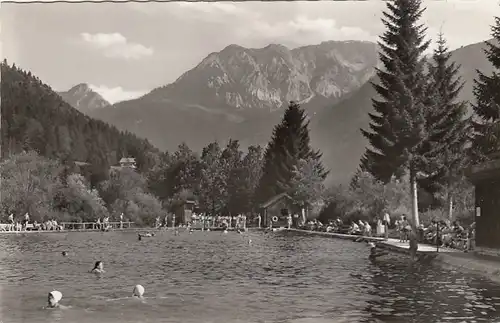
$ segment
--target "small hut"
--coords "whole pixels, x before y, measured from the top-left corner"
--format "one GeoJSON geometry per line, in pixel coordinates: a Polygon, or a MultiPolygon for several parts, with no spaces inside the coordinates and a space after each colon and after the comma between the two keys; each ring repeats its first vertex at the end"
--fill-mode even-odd
{"type": "Polygon", "coordinates": [[[196,206],[196,201],[192,200],[186,200],[181,203],[176,207],[175,212],[175,225],[182,224],[186,224],[191,222],[192,221],[192,217],[193,211],[196,206]]]}
{"type": "Polygon", "coordinates": [[[262,219],[262,224],[267,227],[269,227],[270,223],[273,219],[277,219],[279,221],[272,221],[275,223],[286,225],[286,217],[290,214],[299,213],[302,211],[294,205],[294,201],[289,195],[285,193],[281,193],[271,198],[267,202],[260,204],[260,211],[262,219]]]}
{"type": "Polygon", "coordinates": [[[472,166],[469,172],[469,178],[475,187],[475,220],[476,226],[475,251],[481,254],[500,256],[500,162],[500,152],[490,156],[491,157],[487,162],[472,166]]]}

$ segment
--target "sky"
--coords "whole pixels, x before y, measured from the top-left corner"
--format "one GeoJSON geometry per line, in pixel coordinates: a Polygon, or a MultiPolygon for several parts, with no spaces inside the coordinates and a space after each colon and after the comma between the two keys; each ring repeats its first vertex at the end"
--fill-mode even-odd
{"type": "MultiPolygon", "coordinates": [[[[0,22],[0,52],[9,62],[30,71],[57,91],[64,91],[80,83],[87,83],[111,103],[137,97],[157,87],[171,83],[211,53],[219,51],[231,44],[237,44],[245,47],[260,48],[272,43],[282,44],[290,48],[316,44],[330,40],[362,40],[377,41],[384,29],[381,18],[387,3],[377,0],[370,1],[224,2],[116,3],[48,3],[42,4],[2,3],[0,22]]],[[[428,28],[428,36],[434,38],[441,30],[452,49],[489,39],[495,16],[500,16],[500,0],[424,0],[425,11],[422,21],[428,28]]]]}

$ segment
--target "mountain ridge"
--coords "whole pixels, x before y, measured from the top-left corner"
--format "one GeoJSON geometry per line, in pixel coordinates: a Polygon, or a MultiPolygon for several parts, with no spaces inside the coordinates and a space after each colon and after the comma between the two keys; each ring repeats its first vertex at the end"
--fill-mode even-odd
{"type": "Polygon", "coordinates": [[[257,49],[249,49],[233,44],[227,46],[220,51],[211,53],[172,83],[154,89],[142,97],[134,100],[117,103],[111,107],[91,111],[88,115],[111,123],[123,130],[130,130],[143,137],[150,138],[158,147],[168,150],[175,149],[180,141],[184,141],[194,150],[202,149],[208,140],[224,140],[229,137],[240,139],[242,146],[248,146],[255,143],[264,144],[268,141],[274,125],[279,122],[284,107],[292,100],[301,101],[312,117],[316,112],[337,102],[346,94],[360,87],[373,73],[377,58],[377,48],[375,43],[354,41],[344,42],[331,41],[320,44],[300,47],[291,50],[282,45],[273,44],[257,49]],[[327,95],[316,95],[315,88],[327,95]]]}

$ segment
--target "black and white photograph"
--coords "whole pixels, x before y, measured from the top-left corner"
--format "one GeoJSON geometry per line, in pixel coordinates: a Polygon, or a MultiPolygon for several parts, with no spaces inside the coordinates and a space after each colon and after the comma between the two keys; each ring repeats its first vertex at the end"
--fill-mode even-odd
{"type": "Polygon", "coordinates": [[[228,1],[39,1],[1,1],[0,27],[1,84],[0,227],[0,323],[500,323],[500,0],[228,1]]]}

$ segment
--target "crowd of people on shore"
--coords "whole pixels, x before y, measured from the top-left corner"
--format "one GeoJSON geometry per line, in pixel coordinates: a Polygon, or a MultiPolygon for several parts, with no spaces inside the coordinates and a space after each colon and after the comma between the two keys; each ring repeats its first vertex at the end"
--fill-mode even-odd
{"type": "Polygon", "coordinates": [[[31,222],[30,217],[27,211],[22,218],[22,220],[16,217],[12,213],[9,215],[7,223],[3,224],[0,224],[0,231],[15,231],[17,232],[31,230],[38,230],[51,231],[62,230],[63,226],[59,224],[56,220],[52,219],[39,223],[36,221],[31,222]]]}
{"type": "Polygon", "coordinates": [[[243,214],[239,214],[235,216],[214,216],[202,214],[193,213],[190,217],[189,223],[183,223],[183,220],[181,224],[181,219],[176,219],[175,215],[166,215],[163,220],[159,217],[156,218],[155,223],[155,229],[166,228],[172,226],[184,225],[195,228],[214,228],[221,227],[240,229],[246,229],[248,222],[247,216],[243,214]]]}
{"type": "MultiPolygon", "coordinates": [[[[339,218],[329,221],[326,225],[316,219],[308,222],[301,228],[308,230],[317,231],[364,236],[368,237],[399,238],[399,242],[409,242],[410,235],[414,230],[406,216],[407,215],[403,215],[393,223],[388,213],[381,217],[376,217],[371,223],[363,220],[352,221],[346,224],[339,218]]],[[[457,221],[441,220],[443,221],[432,221],[426,225],[421,224],[415,231],[419,243],[424,243],[438,247],[443,247],[463,250],[466,251],[474,249],[475,227],[475,222],[466,228],[457,221]]]]}

